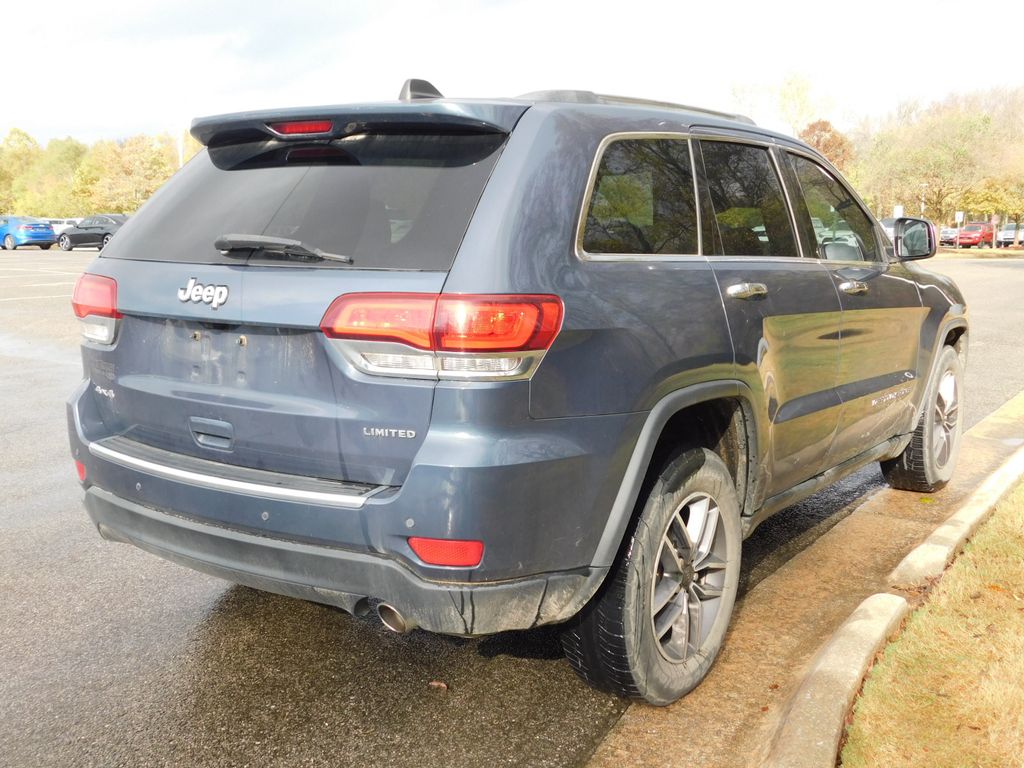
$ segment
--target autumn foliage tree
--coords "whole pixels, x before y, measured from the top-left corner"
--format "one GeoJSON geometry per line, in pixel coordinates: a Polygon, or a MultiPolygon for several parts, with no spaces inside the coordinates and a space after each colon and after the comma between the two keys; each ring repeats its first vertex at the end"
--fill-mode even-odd
{"type": "Polygon", "coordinates": [[[799,138],[822,154],[840,170],[846,172],[853,159],[853,146],[850,140],[827,120],[822,119],[809,123],[799,134],[799,138]]]}
{"type": "Polygon", "coordinates": [[[134,213],[178,168],[178,150],[171,136],[136,136],[120,141],[101,141],[89,146],[70,138],[51,140],[44,149],[24,131],[14,128],[0,144],[0,213],[46,217],[82,216],[97,212],[134,213]]]}

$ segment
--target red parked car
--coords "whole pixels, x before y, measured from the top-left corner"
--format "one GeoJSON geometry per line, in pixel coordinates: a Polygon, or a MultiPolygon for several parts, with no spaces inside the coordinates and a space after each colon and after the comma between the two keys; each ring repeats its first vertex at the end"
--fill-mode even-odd
{"type": "Polygon", "coordinates": [[[959,246],[964,247],[972,247],[970,246],[982,247],[986,246],[991,247],[994,245],[994,226],[988,223],[978,222],[973,222],[968,224],[960,230],[959,237],[959,246]]]}

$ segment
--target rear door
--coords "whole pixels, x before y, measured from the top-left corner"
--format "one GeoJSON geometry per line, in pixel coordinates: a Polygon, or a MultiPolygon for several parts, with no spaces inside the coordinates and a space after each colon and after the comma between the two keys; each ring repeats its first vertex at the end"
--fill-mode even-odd
{"type": "Polygon", "coordinates": [[[763,420],[769,424],[769,443],[764,470],[769,476],[765,495],[775,495],[820,472],[838,422],[840,402],[836,391],[839,361],[840,303],[828,272],[814,260],[802,258],[775,159],[769,146],[749,139],[706,137],[699,142],[705,177],[704,208],[710,208],[711,243],[704,243],[719,283],[733,339],[737,375],[755,392],[755,400],[764,406],[763,420]]]}
{"type": "MultiPolygon", "coordinates": [[[[320,332],[321,321],[335,297],[350,293],[439,293],[505,136],[499,133],[405,133],[395,130],[317,142],[262,140],[216,146],[199,154],[121,229],[89,271],[115,278],[121,319],[116,343],[109,348],[86,344],[86,371],[100,387],[94,397],[106,433],[174,453],[265,470],[382,485],[401,485],[429,424],[434,385],[432,372],[418,378],[371,375],[357,368],[341,347],[320,332]],[[256,250],[221,252],[213,243],[227,233],[293,239],[330,253],[349,256],[353,263],[311,260],[256,250]]],[[[385,354],[377,360],[382,368],[391,361],[385,354]]]]}
{"type": "Polygon", "coordinates": [[[917,384],[920,337],[925,314],[915,280],[899,262],[890,262],[873,220],[845,184],[813,157],[792,151],[784,153],[793,177],[795,208],[807,251],[814,251],[836,285],[842,309],[842,338],[840,346],[839,394],[843,402],[838,433],[826,463],[833,466],[913,427],[914,409],[911,396],[917,384]],[[812,219],[819,219],[826,225],[820,229],[811,226],[812,219]]]}
{"type": "Polygon", "coordinates": [[[74,230],[69,231],[68,235],[73,245],[77,246],[88,245],[92,244],[90,240],[91,234],[95,225],[95,217],[88,217],[81,222],[74,230]]]}

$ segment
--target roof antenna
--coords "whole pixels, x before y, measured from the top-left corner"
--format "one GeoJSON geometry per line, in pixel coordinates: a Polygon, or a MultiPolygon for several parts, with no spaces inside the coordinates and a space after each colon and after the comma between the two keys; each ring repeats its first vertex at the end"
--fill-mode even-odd
{"type": "Polygon", "coordinates": [[[402,87],[398,98],[401,101],[410,101],[414,100],[443,98],[443,96],[437,88],[428,81],[420,79],[407,79],[402,87]]]}

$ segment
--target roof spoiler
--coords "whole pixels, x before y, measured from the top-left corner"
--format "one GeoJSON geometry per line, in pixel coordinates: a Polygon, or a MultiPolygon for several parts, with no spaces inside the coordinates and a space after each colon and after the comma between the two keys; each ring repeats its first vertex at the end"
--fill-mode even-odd
{"type": "Polygon", "coordinates": [[[304,108],[239,113],[197,118],[192,122],[190,133],[202,145],[212,147],[255,141],[279,140],[284,141],[324,141],[357,134],[383,131],[451,133],[509,133],[528,106],[523,104],[454,103],[424,99],[420,101],[385,104],[345,105],[332,107],[304,108]]]}

